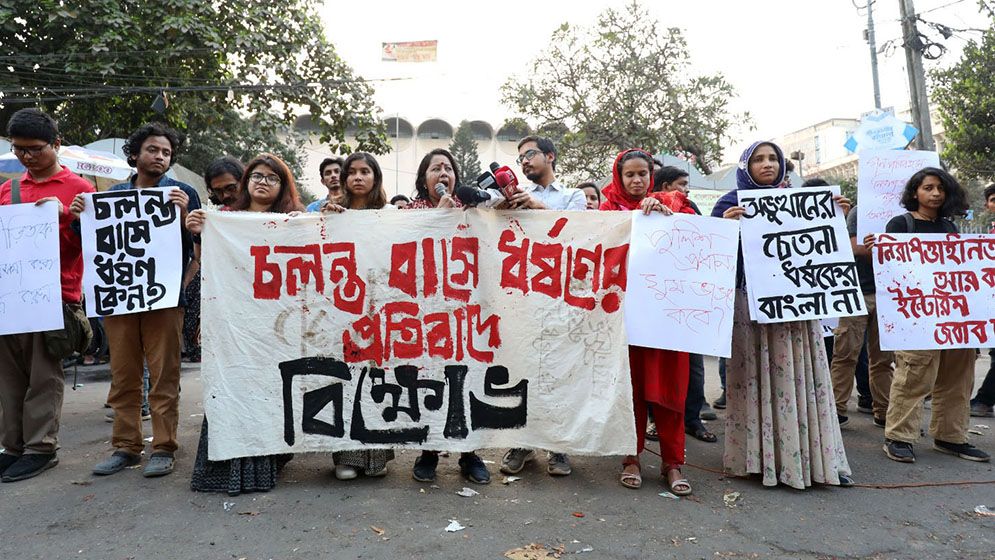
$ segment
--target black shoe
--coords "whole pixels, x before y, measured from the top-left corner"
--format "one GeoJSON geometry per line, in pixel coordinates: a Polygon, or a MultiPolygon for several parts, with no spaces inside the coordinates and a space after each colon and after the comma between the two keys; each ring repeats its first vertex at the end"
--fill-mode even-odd
{"type": "Polygon", "coordinates": [[[956,444],[939,440],[934,440],[933,448],[939,452],[956,456],[963,459],[980,462],[990,462],[990,455],[984,452],[972,445],[967,443],[956,444]]]}
{"type": "Polygon", "coordinates": [[[838,475],[839,481],[839,486],[847,488],[852,487],[856,484],[852,476],[840,473],[838,475]]]}
{"type": "Polygon", "coordinates": [[[873,401],[871,397],[858,396],[857,411],[866,414],[873,414],[873,401]]]}
{"type": "Polygon", "coordinates": [[[23,455],[12,465],[4,471],[1,480],[5,483],[23,480],[31,478],[57,465],[59,461],[55,453],[49,454],[27,454],[23,455]]]}
{"type": "Polygon", "coordinates": [[[2,475],[6,470],[8,468],[18,461],[19,456],[5,453],[1,453],[0,456],[0,475],[2,475]]]}
{"type": "Polygon", "coordinates": [[[490,484],[490,474],[486,466],[483,462],[481,458],[474,453],[463,453],[459,460],[459,464],[462,474],[470,481],[479,484],[490,484]]]}
{"type": "Polygon", "coordinates": [[[886,439],[883,448],[887,456],[891,459],[898,462],[911,463],[915,463],[915,457],[912,444],[904,442],[886,439]]]}
{"type": "Polygon", "coordinates": [[[886,426],[886,418],[882,417],[878,417],[876,415],[873,419],[873,424],[878,427],[883,428],[887,427],[886,426]]]}
{"type": "Polygon", "coordinates": [[[845,426],[849,423],[849,417],[844,415],[837,414],[838,420],[839,425],[841,428],[845,426]]]}
{"type": "Polygon", "coordinates": [[[726,392],[724,389],[721,396],[712,403],[712,407],[716,409],[725,409],[727,405],[726,398],[726,392]]]}
{"type": "Polygon", "coordinates": [[[436,475],[436,470],[438,462],[438,453],[430,451],[423,451],[421,455],[417,458],[413,467],[412,475],[414,479],[420,482],[434,482],[436,475]]]}

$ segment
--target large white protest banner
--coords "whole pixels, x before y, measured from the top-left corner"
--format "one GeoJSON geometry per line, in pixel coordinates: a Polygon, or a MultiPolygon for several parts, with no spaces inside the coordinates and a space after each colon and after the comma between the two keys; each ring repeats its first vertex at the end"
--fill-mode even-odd
{"type": "Polygon", "coordinates": [[[906,211],[900,204],[902,193],[909,178],[916,172],[925,167],[939,167],[939,158],[937,152],[904,150],[865,150],[859,152],[858,169],[858,198],[860,203],[857,207],[858,215],[858,241],[863,240],[866,235],[884,232],[887,222],[906,211]]]}
{"type": "Polygon", "coordinates": [[[995,235],[921,234],[879,234],[873,248],[877,309],[882,350],[924,350],[954,348],[984,348],[992,346],[991,340],[995,337],[995,235]]]}
{"type": "Polygon", "coordinates": [[[204,402],[209,425],[209,455],[212,460],[281,453],[391,447],[465,451],[481,448],[530,447],[584,454],[630,454],[636,447],[622,303],[631,217],[625,212],[483,212],[475,210],[367,211],[326,216],[208,212],[203,238],[202,314],[204,402]]]}
{"type": "Polygon", "coordinates": [[[738,221],[685,214],[645,216],[642,212],[633,212],[625,308],[626,327],[629,343],[634,345],[726,357],[730,357],[739,229],[738,221]]]}
{"type": "Polygon", "coordinates": [[[0,289],[0,335],[36,332],[64,328],[62,308],[58,216],[58,204],[46,203],[39,206],[32,204],[0,205],[0,289]]]}
{"type": "Polygon", "coordinates": [[[181,286],[182,252],[180,210],[168,197],[171,187],[131,189],[86,194],[86,205],[81,217],[84,265],[83,288],[87,317],[127,314],[177,306],[181,286]]]}
{"type": "Polygon", "coordinates": [[[854,258],[841,209],[832,198],[839,193],[839,186],[806,188],[739,190],[739,205],[747,209],[740,221],[747,289],[751,305],[751,318],[761,323],[770,323],[867,314],[859,285],[854,258]]]}

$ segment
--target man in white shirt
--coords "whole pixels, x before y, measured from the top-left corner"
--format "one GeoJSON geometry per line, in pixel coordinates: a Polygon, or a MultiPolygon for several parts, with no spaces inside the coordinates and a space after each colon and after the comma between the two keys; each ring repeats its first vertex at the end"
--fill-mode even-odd
{"type": "MultiPolygon", "coordinates": [[[[556,151],[553,142],[548,138],[536,136],[527,136],[518,143],[519,156],[517,160],[524,175],[530,180],[532,184],[520,185],[521,191],[508,199],[510,208],[527,209],[560,210],[586,210],[586,197],[580,189],[566,187],[555,180],[556,151]]],[[[535,450],[522,448],[514,448],[507,451],[502,460],[501,471],[506,474],[516,474],[524,468],[526,463],[535,458],[535,450]]],[[[554,476],[568,476],[572,471],[568,456],[564,453],[550,451],[547,460],[547,473],[554,476]]]]}
{"type": "Polygon", "coordinates": [[[567,187],[556,181],[555,175],[556,159],[556,151],[553,142],[548,138],[536,136],[527,136],[518,143],[519,156],[516,160],[521,167],[522,172],[531,183],[522,185],[519,193],[509,198],[509,206],[513,208],[526,209],[570,210],[586,210],[586,202],[584,193],[578,189],[567,187]]]}

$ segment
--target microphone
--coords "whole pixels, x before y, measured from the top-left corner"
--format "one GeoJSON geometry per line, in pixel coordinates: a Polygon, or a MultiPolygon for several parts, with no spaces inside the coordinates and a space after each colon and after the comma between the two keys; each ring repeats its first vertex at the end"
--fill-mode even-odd
{"type": "Polygon", "coordinates": [[[461,203],[468,207],[491,208],[505,201],[505,198],[498,189],[483,189],[461,185],[456,187],[454,194],[461,203]]]}
{"type": "Polygon", "coordinates": [[[492,162],[489,167],[498,187],[505,198],[509,198],[519,192],[517,175],[507,166],[502,166],[496,162],[492,162]]]}
{"type": "Polygon", "coordinates": [[[447,183],[440,181],[434,187],[435,190],[440,199],[448,194],[447,186],[448,187],[447,183]]]}

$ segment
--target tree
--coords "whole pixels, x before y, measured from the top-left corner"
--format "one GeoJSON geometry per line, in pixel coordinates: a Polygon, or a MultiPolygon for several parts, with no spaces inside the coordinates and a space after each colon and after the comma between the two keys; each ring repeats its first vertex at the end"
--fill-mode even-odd
{"type": "MultiPolygon", "coordinates": [[[[252,0],[171,0],[163,3],[140,0],[85,0],[53,3],[28,0],[0,0],[0,44],[6,54],[0,56],[0,126],[4,126],[14,110],[36,104],[59,118],[62,133],[70,142],[84,144],[100,138],[126,136],[145,121],[162,121],[182,131],[203,148],[210,144],[214,156],[259,151],[286,152],[295,146],[284,139],[297,113],[309,111],[322,142],[331,144],[332,151],[344,153],[355,148],[382,154],[389,150],[385,129],[372,100],[374,90],[342,61],[324,35],[317,12],[318,0],[286,0],[275,10],[271,4],[252,0]],[[169,102],[161,114],[150,107],[160,96],[169,102]],[[345,144],[346,130],[357,137],[356,147],[345,144]]],[[[209,158],[197,156],[198,163],[209,158]]]]}
{"type": "Polygon", "coordinates": [[[555,123],[563,135],[558,140],[559,168],[578,176],[603,176],[617,152],[627,148],[638,147],[655,151],[687,154],[706,174],[720,158],[722,140],[730,137],[732,124],[748,122],[748,115],[732,114],[727,106],[734,90],[721,75],[696,75],[681,31],[676,28],[665,28],[634,0],[621,11],[609,9],[601,13],[593,27],[576,27],[564,22],[545,44],[545,50],[529,66],[529,77],[511,77],[502,87],[503,101],[527,118],[537,122],[540,129],[555,123]]]}
{"type": "Polygon", "coordinates": [[[476,142],[469,121],[463,120],[456,130],[448,150],[453,154],[460,171],[459,183],[467,185],[472,184],[481,173],[481,166],[476,142]]]}

